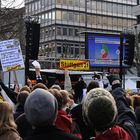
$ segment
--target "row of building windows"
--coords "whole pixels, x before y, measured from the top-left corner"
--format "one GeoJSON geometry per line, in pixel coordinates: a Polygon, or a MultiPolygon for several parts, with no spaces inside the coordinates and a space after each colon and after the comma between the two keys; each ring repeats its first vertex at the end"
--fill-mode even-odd
{"type": "Polygon", "coordinates": [[[82,28],[70,27],[63,26],[65,27],[59,26],[58,27],[54,28],[56,27],[51,27],[47,28],[49,27],[43,28],[41,30],[40,40],[41,42],[48,41],[50,39],[54,38],[54,36],[56,35],[55,39],[56,37],[57,39],[57,37],[62,40],[64,35],[65,36],[68,38],[71,37],[70,39],[72,40],[76,37],[79,37],[79,38],[77,38],[77,41],[80,40],[80,37],[79,33],[80,32],[84,31],[86,29],[82,28]]]}
{"type": "MultiPolygon", "coordinates": [[[[136,24],[136,21],[134,20],[125,19],[121,19],[110,17],[103,17],[95,15],[91,16],[88,16],[88,24],[89,22],[88,27],[89,27],[102,30],[104,29],[108,29],[116,31],[121,31],[126,28],[131,27],[136,24]]],[[[60,26],[56,27],[52,26],[53,27],[45,27],[41,29],[41,38],[42,42],[44,41],[48,41],[50,39],[58,36],[62,36],[62,37],[64,36],[71,37],[71,39],[76,37],[76,36],[78,37],[80,32],[84,32],[85,30],[85,28],[71,27],[64,26],[60,26]]]]}
{"type": "Polygon", "coordinates": [[[39,16],[40,18],[40,22],[41,24],[46,23],[46,25],[51,24],[48,22],[51,22],[55,20],[55,16],[56,17],[56,21],[54,22],[61,24],[76,25],[81,26],[85,26],[86,22],[87,22],[87,26],[93,28],[98,26],[115,27],[123,28],[125,27],[129,27],[136,23],[136,22],[135,18],[134,20],[125,18],[119,18],[115,17],[105,16],[104,17],[99,15],[87,15],[87,18],[86,18],[84,13],[73,12],[65,11],[60,11],[56,10],[56,16],[54,11],[53,11],[43,14],[39,16]],[[87,21],[85,21],[86,19],[87,21]]]}
{"type": "Polygon", "coordinates": [[[134,6],[137,2],[137,0],[103,0],[106,1],[113,2],[126,4],[134,4],[134,6]]]}
{"type": "MultiPolygon", "coordinates": [[[[80,6],[80,3],[85,3],[85,1],[87,1],[88,4],[89,1],[93,1],[92,0],[56,0],[56,4],[61,4],[75,6],[80,6]]],[[[105,1],[118,3],[129,4],[136,4],[137,2],[137,0],[103,0],[105,1]]],[[[55,3],[55,0],[40,0],[42,4],[43,3],[47,5],[51,5],[55,3]]],[[[30,2],[34,2],[34,0],[25,0],[25,4],[26,4],[30,2]]],[[[97,1],[99,0],[95,0],[97,1]]]]}
{"type": "MultiPolygon", "coordinates": [[[[125,5],[114,3],[105,2],[95,1],[88,1],[87,3],[87,12],[92,13],[97,13],[101,14],[99,13],[106,14],[111,14],[115,16],[119,16],[119,14],[123,14],[121,15],[120,16],[124,15],[122,16],[126,17],[135,17],[133,16],[132,15],[132,7],[134,6],[129,5],[125,5]]],[[[45,10],[51,9],[52,7],[49,8],[49,6],[52,6],[52,2],[55,6],[55,1],[53,0],[51,2],[51,4],[47,3],[46,0],[42,0],[38,1],[35,2],[31,3],[30,2],[27,6],[26,4],[26,13],[31,14],[31,15],[34,14],[41,12],[43,12],[45,10]]],[[[86,10],[85,7],[85,1],[81,0],[80,4],[78,1],[77,3],[79,3],[79,6],[85,8],[82,11],[85,11],[86,10]]],[[[62,3],[64,4],[60,7],[58,8],[64,8],[65,2],[62,3]]],[[[80,12],[80,9],[76,9],[79,10],[80,12]]],[[[57,8],[57,3],[56,6],[57,8]]],[[[70,9],[72,8],[71,6],[70,9]]],[[[63,0],[65,1],[67,0],[63,0]]],[[[76,0],[74,1],[76,2],[76,0]]],[[[67,8],[68,10],[68,7],[67,8]]]]}
{"type": "Polygon", "coordinates": [[[44,45],[42,44],[40,48],[39,49],[39,55],[41,56],[45,56],[47,57],[55,55],[56,57],[57,53],[61,58],[61,56],[68,57],[66,56],[70,57],[75,56],[75,57],[79,56],[79,54],[84,56],[85,52],[85,46],[82,44],[72,43],[64,42],[62,43],[61,41],[60,43],[56,43],[56,47],[55,48],[55,43],[48,43],[44,45]]]}
{"type": "MultiPolygon", "coordinates": [[[[61,0],[56,0],[56,4],[59,4],[69,6],[75,6],[79,7],[77,6],[81,7],[79,6],[85,7],[85,4],[88,4],[90,1],[92,4],[93,0],[61,0]]],[[[104,1],[116,3],[127,4],[136,5],[137,0],[104,0],[104,1]]],[[[97,2],[100,0],[95,0],[93,1],[97,1],[97,2]]]]}
{"type": "Polygon", "coordinates": [[[91,13],[96,13],[94,12],[99,13],[105,14],[112,13],[110,14],[115,15],[117,16],[121,14],[121,17],[123,14],[123,17],[132,17],[132,10],[133,6],[128,5],[124,5],[115,3],[102,2],[98,1],[90,1],[87,5],[87,9],[88,9],[87,11],[91,13]]]}

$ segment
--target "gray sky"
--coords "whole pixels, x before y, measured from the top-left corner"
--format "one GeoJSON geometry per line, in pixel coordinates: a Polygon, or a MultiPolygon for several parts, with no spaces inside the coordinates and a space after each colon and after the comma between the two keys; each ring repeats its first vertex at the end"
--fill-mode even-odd
{"type": "Polygon", "coordinates": [[[13,8],[13,7],[16,8],[20,8],[24,6],[24,0],[1,0],[2,4],[2,7],[13,8]]]}

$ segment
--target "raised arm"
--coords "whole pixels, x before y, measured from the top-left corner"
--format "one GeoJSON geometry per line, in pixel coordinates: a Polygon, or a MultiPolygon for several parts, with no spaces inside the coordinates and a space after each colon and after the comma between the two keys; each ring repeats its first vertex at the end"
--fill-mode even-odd
{"type": "Polygon", "coordinates": [[[113,88],[112,94],[116,102],[117,107],[118,111],[118,123],[131,135],[132,139],[133,140],[138,140],[137,135],[135,123],[136,123],[136,118],[134,113],[129,106],[126,99],[124,90],[122,89],[118,83],[116,83],[118,84],[114,86],[116,86],[114,90],[113,88]]]}

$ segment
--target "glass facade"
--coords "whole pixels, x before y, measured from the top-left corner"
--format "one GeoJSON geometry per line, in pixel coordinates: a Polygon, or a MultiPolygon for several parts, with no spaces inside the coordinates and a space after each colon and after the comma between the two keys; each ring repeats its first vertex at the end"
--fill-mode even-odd
{"type": "Polygon", "coordinates": [[[85,52],[85,41],[84,34],[81,34],[87,31],[117,33],[121,32],[122,30],[130,27],[136,24],[136,17],[132,14],[132,10],[133,6],[137,5],[137,0],[106,0],[102,1],[96,0],[25,0],[26,15],[34,15],[38,16],[41,24],[40,50],[40,55],[44,56],[44,58],[59,58],[63,57],[72,58],[78,58],[83,59],[85,52]],[[41,53],[41,50],[45,50],[45,53],[41,53]]]}

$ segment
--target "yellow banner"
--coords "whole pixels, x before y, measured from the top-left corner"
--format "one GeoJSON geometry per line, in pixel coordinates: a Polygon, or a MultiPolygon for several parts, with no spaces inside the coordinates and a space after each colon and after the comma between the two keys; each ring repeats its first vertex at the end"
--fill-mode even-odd
{"type": "Polygon", "coordinates": [[[66,59],[61,59],[60,62],[60,69],[67,70],[80,70],[78,71],[85,70],[89,70],[90,69],[90,65],[89,60],[80,60],[66,59]]]}

